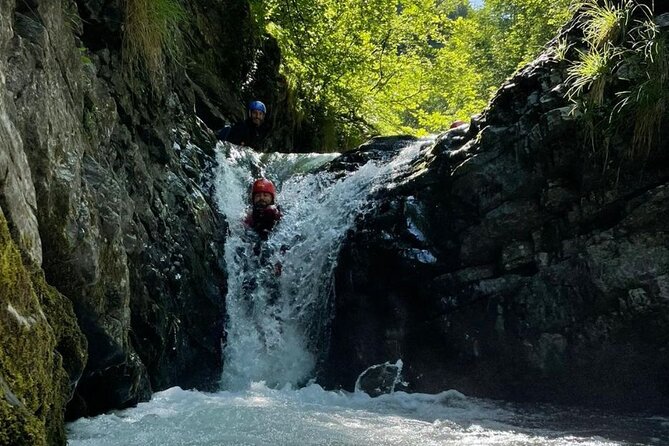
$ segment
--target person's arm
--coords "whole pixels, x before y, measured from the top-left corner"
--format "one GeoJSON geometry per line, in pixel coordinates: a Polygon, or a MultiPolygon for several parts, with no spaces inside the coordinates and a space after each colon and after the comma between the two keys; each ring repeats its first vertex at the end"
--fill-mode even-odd
{"type": "Polygon", "coordinates": [[[217,139],[223,141],[227,141],[229,135],[231,131],[231,126],[229,125],[225,125],[225,126],[219,129],[216,133],[217,139]]]}
{"type": "Polygon", "coordinates": [[[245,127],[243,122],[238,122],[231,128],[225,140],[233,144],[240,145],[245,145],[246,136],[245,127]]]}

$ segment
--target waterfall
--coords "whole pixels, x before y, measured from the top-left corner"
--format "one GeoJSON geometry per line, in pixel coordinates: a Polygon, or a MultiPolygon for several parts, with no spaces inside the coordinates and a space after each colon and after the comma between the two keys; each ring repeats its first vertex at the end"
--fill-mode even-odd
{"type": "Polygon", "coordinates": [[[222,386],[226,389],[244,389],[254,382],[265,382],[269,387],[300,386],[312,378],[319,356],[327,350],[327,331],[332,311],[332,278],[340,246],[347,232],[359,216],[373,208],[369,195],[403,171],[417,155],[425,142],[418,142],[405,147],[390,163],[369,162],[353,172],[342,173],[314,169],[332,159],[334,155],[313,154],[309,155],[285,154],[260,155],[249,149],[219,143],[218,169],[216,175],[216,200],[220,210],[226,217],[229,227],[225,248],[225,259],[228,275],[227,312],[225,324],[226,342],[223,349],[224,363],[222,386]],[[253,178],[264,175],[277,185],[277,201],[284,215],[266,242],[260,242],[255,234],[242,224],[249,204],[249,188],[253,178]],[[276,267],[281,264],[281,273],[277,276],[276,267]]]}
{"type": "Polygon", "coordinates": [[[399,389],[402,361],[371,366],[359,378],[355,388],[362,389],[368,379],[392,391],[374,398],[363,392],[326,391],[314,382],[300,387],[314,375],[319,355],[327,348],[327,327],[332,315],[332,276],[341,242],[358,217],[374,208],[373,194],[381,187],[394,188],[423,148],[420,143],[403,148],[390,162],[369,162],[354,172],[332,174],[316,168],[331,159],[331,155],[261,155],[246,149],[221,144],[216,178],[216,200],[220,211],[225,215],[229,228],[224,253],[228,276],[226,342],[224,353],[223,390],[215,393],[173,388],[154,394],[152,400],[133,408],[78,420],[67,427],[70,446],[172,446],[188,444],[206,446],[239,445],[314,445],[335,444],[344,446],[391,445],[447,445],[592,446],[668,444],[669,418],[658,416],[633,416],[546,405],[523,405],[468,397],[453,389],[434,394],[408,394],[399,389]],[[256,238],[241,224],[248,206],[250,181],[263,174],[274,181],[278,188],[278,199],[285,216],[255,254],[256,238]],[[283,265],[281,276],[273,274],[276,261],[283,265]]]}

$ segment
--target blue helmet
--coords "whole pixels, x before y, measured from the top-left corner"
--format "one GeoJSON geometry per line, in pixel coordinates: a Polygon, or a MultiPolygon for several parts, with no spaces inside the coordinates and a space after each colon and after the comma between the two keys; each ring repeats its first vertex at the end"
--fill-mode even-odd
{"type": "Polygon", "coordinates": [[[263,102],[259,101],[255,100],[257,101],[252,101],[249,105],[249,112],[253,110],[261,111],[262,112],[266,114],[266,108],[263,102]]]}

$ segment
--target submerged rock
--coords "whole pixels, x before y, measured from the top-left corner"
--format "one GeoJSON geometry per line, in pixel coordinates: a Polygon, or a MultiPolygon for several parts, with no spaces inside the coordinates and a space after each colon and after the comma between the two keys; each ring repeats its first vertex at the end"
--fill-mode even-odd
{"type": "Polygon", "coordinates": [[[388,394],[404,388],[401,375],[403,365],[400,359],[394,365],[388,362],[372,366],[362,372],[356,381],[355,388],[355,392],[366,392],[370,397],[375,397],[384,394],[388,394]]]}

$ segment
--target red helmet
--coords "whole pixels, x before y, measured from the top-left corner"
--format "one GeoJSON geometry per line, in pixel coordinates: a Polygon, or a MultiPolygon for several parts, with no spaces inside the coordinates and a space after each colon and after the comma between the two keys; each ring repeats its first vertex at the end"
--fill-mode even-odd
{"type": "Polygon", "coordinates": [[[456,120],[451,124],[449,128],[451,129],[459,127],[466,124],[466,122],[461,120],[456,120]]]}
{"type": "Polygon", "coordinates": [[[271,194],[273,200],[275,199],[276,191],[274,184],[270,180],[263,178],[254,181],[252,188],[252,198],[254,194],[263,192],[271,194]]]}

